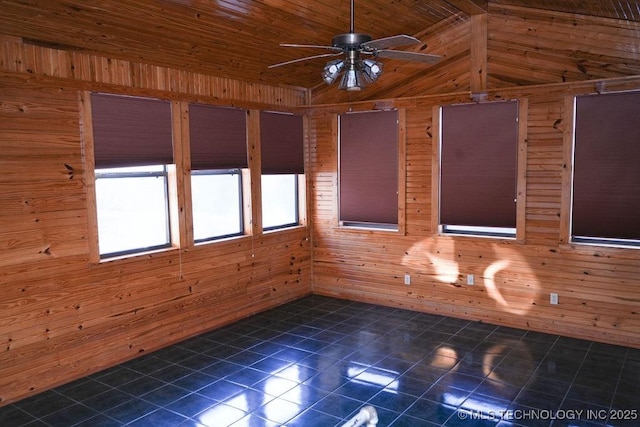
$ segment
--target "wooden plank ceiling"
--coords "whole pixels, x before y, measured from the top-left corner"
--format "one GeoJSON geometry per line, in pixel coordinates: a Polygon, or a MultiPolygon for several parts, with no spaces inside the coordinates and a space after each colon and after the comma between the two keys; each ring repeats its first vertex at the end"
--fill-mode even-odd
{"type": "MultiPolygon", "coordinates": [[[[26,42],[64,49],[93,52],[111,57],[171,67],[217,76],[231,77],[252,82],[313,88],[323,85],[320,75],[326,59],[313,60],[273,69],[267,68],[271,64],[327,52],[323,50],[279,47],[281,42],[322,45],[329,45],[334,35],[349,32],[350,2],[346,0],[120,0],[0,0],[0,34],[22,38],[26,42]]],[[[441,30],[437,24],[456,15],[466,16],[487,10],[487,2],[480,0],[361,0],[355,2],[355,30],[378,38],[401,34],[417,35],[424,40],[432,27],[441,30]]],[[[640,0],[489,0],[489,4],[518,6],[635,21],[640,21],[640,0]]],[[[421,46],[423,52],[430,53],[435,46],[421,46]]]]}

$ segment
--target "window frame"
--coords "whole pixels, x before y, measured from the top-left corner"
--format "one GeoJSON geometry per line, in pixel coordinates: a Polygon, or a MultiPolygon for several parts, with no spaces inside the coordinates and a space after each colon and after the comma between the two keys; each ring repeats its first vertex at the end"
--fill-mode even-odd
{"type": "MultiPolygon", "coordinates": [[[[516,223],[514,233],[507,234],[499,227],[488,227],[493,230],[479,230],[474,227],[463,227],[459,230],[457,225],[448,225],[454,232],[446,232],[447,225],[443,225],[440,221],[441,159],[442,139],[441,131],[442,127],[442,109],[444,105],[437,105],[432,108],[432,128],[430,133],[432,138],[431,211],[431,227],[433,234],[444,236],[489,239],[499,239],[524,243],[526,239],[526,182],[527,160],[528,102],[528,98],[516,98],[509,101],[517,101],[517,129],[516,192],[515,196],[516,210],[516,223]]],[[[498,98],[496,99],[483,99],[482,102],[500,102],[506,100],[498,98]]]]}
{"type": "MultiPolygon", "coordinates": [[[[254,144],[249,143],[249,157],[255,161],[250,168],[252,201],[253,205],[252,211],[255,219],[250,225],[253,234],[258,235],[262,233],[307,226],[307,203],[307,167],[308,116],[301,114],[283,111],[265,110],[250,110],[249,119],[249,129],[253,131],[254,144]],[[262,184],[262,177],[266,175],[278,175],[276,174],[295,175],[295,184],[296,222],[276,226],[264,227],[263,221],[262,184]],[[301,163],[290,156],[285,160],[285,167],[272,169],[273,153],[269,150],[265,150],[266,146],[273,146],[271,122],[265,127],[264,118],[272,114],[276,116],[270,117],[285,116],[295,116],[300,118],[302,127],[300,136],[302,144],[299,148],[301,157],[301,163]],[[265,143],[265,137],[270,141],[265,143]]],[[[282,150],[282,143],[275,144],[282,150]]],[[[296,145],[291,151],[299,150],[296,145]]],[[[293,143],[289,138],[287,143],[293,143]]]]}
{"type": "MultiPolygon", "coordinates": [[[[166,164],[168,193],[167,198],[169,209],[169,223],[171,244],[160,249],[147,251],[142,251],[118,257],[100,257],[95,176],[96,168],[94,148],[95,144],[93,128],[91,96],[92,91],[82,91],[79,96],[80,112],[80,130],[83,146],[84,174],[86,185],[86,195],[88,227],[88,262],[94,265],[144,255],[170,251],[188,246],[186,218],[185,199],[190,197],[190,188],[188,180],[184,179],[184,171],[188,170],[187,157],[183,155],[183,139],[181,123],[184,106],[180,101],[171,101],[173,153],[173,164],[166,164]]],[[[188,150],[188,145],[184,148],[188,150]]]]}
{"type": "MultiPolygon", "coordinates": [[[[335,137],[334,141],[335,147],[336,183],[334,186],[334,228],[339,231],[349,232],[390,233],[396,233],[402,235],[406,234],[406,130],[406,108],[390,108],[397,112],[397,220],[397,224],[385,224],[369,222],[341,220],[340,213],[340,144],[340,116],[341,112],[335,114],[332,121],[332,133],[335,137]]],[[[381,110],[367,110],[351,111],[348,112],[359,113],[375,112],[381,110]]]]}
{"type": "MultiPolygon", "coordinates": [[[[283,174],[287,176],[293,176],[294,184],[294,204],[295,220],[294,222],[265,227],[263,223],[262,228],[263,232],[267,232],[289,228],[300,226],[301,211],[300,202],[300,180],[304,178],[304,174],[299,174],[283,174]]],[[[263,200],[264,194],[261,188],[260,194],[261,196],[261,221],[264,221],[264,204],[263,200]]],[[[261,174],[261,186],[262,188],[262,178],[266,175],[284,175],[282,174],[261,174]]]]}
{"type": "MultiPolygon", "coordinates": [[[[192,222],[194,229],[194,244],[204,244],[236,237],[245,236],[244,203],[244,194],[243,169],[237,168],[232,168],[230,169],[191,170],[191,179],[193,176],[212,175],[237,175],[238,185],[238,207],[239,217],[237,218],[239,227],[239,232],[219,235],[196,239],[195,236],[195,222],[193,222],[193,215],[192,216],[192,222]]],[[[194,203],[193,187],[191,191],[191,209],[193,214],[193,203],[194,203]]],[[[191,188],[193,185],[191,182],[191,188]]]]}
{"type": "Polygon", "coordinates": [[[622,249],[636,250],[640,249],[640,240],[634,239],[610,238],[587,236],[573,236],[573,212],[575,160],[577,117],[577,98],[583,96],[607,94],[639,92],[634,90],[622,90],[613,92],[595,93],[575,93],[564,97],[564,116],[569,124],[564,127],[563,140],[563,153],[562,196],[560,214],[560,231],[559,242],[561,247],[575,249],[594,247],[613,250],[622,249]]]}
{"type": "MultiPolygon", "coordinates": [[[[167,242],[162,244],[150,246],[142,246],[130,249],[120,251],[103,253],[99,252],[100,259],[103,260],[114,258],[126,257],[127,256],[170,248],[172,244],[171,213],[169,197],[169,183],[170,177],[168,165],[149,165],[150,167],[159,166],[163,168],[158,171],[133,171],[111,172],[100,172],[108,169],[96,169],[94,173],[96,186],[99,179],[107,179],[140,178],[163,178],[163,184],[165,208],[164,212],[165,220],[165,230],[167,238],[167,242]]],[[[99,197],[96,191],[96,202],[99,197]]],[[[96,210],[99,215],[99,213],[96,204],[96,210]]]]}
{"type": "Polygon", "coordinates": [[[250,196],[253,188],[251,184],[253,176],[250,169],[250,158],[249,123],[252,116],[249,109],[191,101],[181,101],[181,109],[185,112],[181,124],[183,131],[181,140],[183,144],[182,151],[183,168],[189,171],[189,175],[183,185],[186,196],[185,205],[186,217],[185,222],[189,222],[189,227],[186,227],[185,240],[187,246],[209,244],[254,233],[252,222],[253,215],[250,196]],[[192,181],[194,175],[204,175],[232,173],[235,171],[239,176],[238,198],[240,205],[239,218],[240,232],[200,239],[195,238],[192,181]],[[215,128],[199,128],[200,132],[195,134],[199,136],[196,142],[197,150],[193,150],[194,142],[194,108],[198,110],[198,117],[202,118],[202,114],[206,111],[211,111],[214,118],[212,124],[209,115],[207,125],[215,128]],[[212,143],[210,134],[216,135],[214,139],[220,138],[220,134],[214,126],[231,126],[232,133],[223,133],[224,138],[223,149],[215,148],[211,150],[207,146],[212,143]],[[244,134],[240,142],[237,138],[240,127],[235,127],[237,117],[227,117],[226,114],[240,115],[244,117],[244,134]],[[244,152],[242,158],[238,158],[238,147],[242,147],[244,152]],[[208,140],[203,147],[202,132],[204,132],[208,140]],[[238,145],[229,145],[229,139],[234,140],[238,145]],[[226,116],[220,119],[220,114],[226,116]]]}
{"type": "MultiPolygon", "coordinates": [[[[99,249],[97,206],[95,182],[96,177],[95,142],[93,127],[91,97],[92,91],[87,90],[79,92],[80,125],[86,194],[88,225],[87,251],[89,263],[93,265],[120,260],[125,260],[141,255],[155,257],[174,250],[182,251],[196,246],[193,230],[191,182],[191,163],[189,125],[189,100],[170,100],[171,107],[173,164],[166,164],[167,176],[167,197],[169,209],[169,229],[171,243],[159,249],[132,253],[125,256],[101,257],[99,249]]],[[[247,144],[248,168],[240,170],[241,177],[243,234],[236,237],[251,236],[258,236],[263,233],[261,207],[261,161],[260,114],[269,111],[257,109],[247,109],[247,144]]],[[[268,227],[267,231],[308,226],[307,171],[302,169],[302,173],[295,173],[297,223],[285,224],[275,227],[268,227]]],[[[307,168],[307,152],[308,118],[303,114],[303,169],[307,168]]],[[[281,114],[293,114],[281,111],[272,111],[281,114]]]]}

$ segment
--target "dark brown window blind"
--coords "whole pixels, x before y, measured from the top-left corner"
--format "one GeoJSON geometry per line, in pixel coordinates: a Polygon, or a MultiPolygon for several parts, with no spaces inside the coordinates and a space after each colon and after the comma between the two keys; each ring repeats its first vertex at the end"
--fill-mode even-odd
{"type": "Polygon", "coordinates": [[[517,177],[518,105],[517,101],[505,101],[480,104],[465,104],[442,107],[441,128],[441,178],[440,201],[440,223],[444,225],[516,228],[516,191],[517,177]]]}
{"type": "Polygon", "coordinates": [[[246,112],[240,109],[198,104],[189,104],[189,113],[191,166],[193,170],[247,168],[246,112]]]}
{"type": "Polygon", "coordinates": [[[580,96],[576,98],[574,167],[573,187],[572,234],[576,236],[640,240],[640,223],[638,217],[640,210],[640,126],[638,122],[640,110],[640,92],[629,92],[598,95],[580,96]]]}
{"type": "Polygon", "coordinates": [[[107,168],[167,164],[173,163],[171,102],[163,100],[94,93],[91,96],[92,121],[94,141],[95,165],[97,169],[107,168]]]}
{"type": "Polygon", "coordinates": [[[303,117],[296,115],[262,111],[260,117],[261,158],[262,174],[304,174],[304,136],[303,117]]]}
{"type": "Polygon", "coordinates": [[[394,110],[343,114],[339,116],[339,208],[340,222],[350,223],[398,224],[398,113],[394,110]]]}

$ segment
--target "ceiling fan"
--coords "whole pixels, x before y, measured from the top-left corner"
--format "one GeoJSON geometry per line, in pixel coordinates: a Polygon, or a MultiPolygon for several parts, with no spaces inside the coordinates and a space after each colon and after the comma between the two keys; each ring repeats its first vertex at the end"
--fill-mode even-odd
{"type": "Polygon", "coordinates": [[[389,49],[395,47],[420,43],[420,39],[407,35],[397,35],[373,40],[370,35],[354,32],[354,0],[351,0],[350,33],[339,34],[333,37],[331,46],[282,43],[279,45],[284,47],[328,49],[333,52],[310,56],[271,65],[267,68],[273,68],[300,62],[319,58],[343,55],[343,59],[332,60],[325,65],[322,75],[325,82],[332,85],[343,72],[339,89],[350,91],[359,91],[368,84],[374,82],[382,74],[383,64],[376,58],[390,58],[432,64],[439,61],[440,56],[436,55],[389,49]]]}

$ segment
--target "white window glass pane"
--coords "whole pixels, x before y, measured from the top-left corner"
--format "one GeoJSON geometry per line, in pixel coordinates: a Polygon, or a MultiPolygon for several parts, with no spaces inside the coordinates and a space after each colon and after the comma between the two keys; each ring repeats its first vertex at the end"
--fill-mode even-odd
{"type": "Polygon", "coordinates": [[[95,171],[97,175],[103,174],[120,173],[143,173],[150,172],[163,173],[165,166],[163,165],[151,165],[149,166],[137,166],[114,168],[102,168],[95,171]]]}
{"type": "Polygon", "coordinates": [[[98,223],[99,242],[100,254],[108,254],[166,245],[170,242],[168,227],[168,209],[166,197],[166,177],[134,177],[100,178],[96,179],[96,188],[98,223]]]}
{"type": "Polygon", "coordinates": [[[238,234],[242,232],[241,219],[241,195],[238,174],[200,174],[192,175],[192,192],[194,239],[197,241],[211,238],[238,234]]]}
{"type": "Polygon", "coordinates": [[[264,229],[297,223],[297,205],[296,182],[297,176],[294,174],[262,175],[262,224],[264,229]]]}
{"type": "Polygon", "coordinates": [[[493,227],[471,226],[443,225],[443,232],[445,233],[469,235],[474,235],[491,236],[507,238],[514,238],[516,234],[516,229],[508,227],[493,227]]]}

